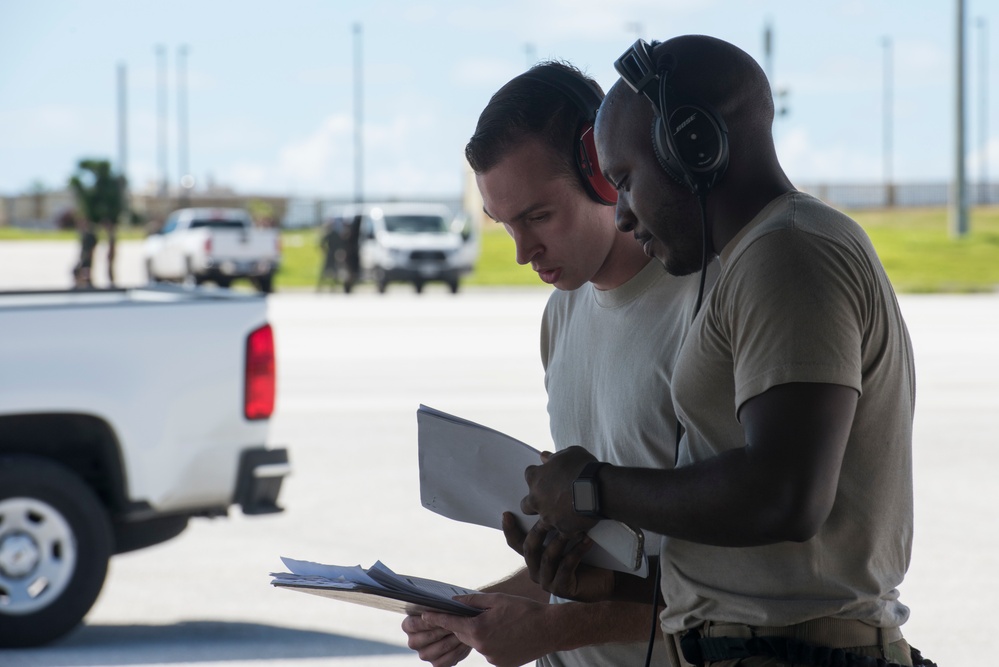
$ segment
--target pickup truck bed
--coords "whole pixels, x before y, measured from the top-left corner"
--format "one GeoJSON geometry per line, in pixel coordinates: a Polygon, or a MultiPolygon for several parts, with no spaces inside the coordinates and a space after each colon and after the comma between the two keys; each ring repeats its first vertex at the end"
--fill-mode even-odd
{"type": "Polygon", "coordinates": [[[268,423],[275,401],[274,335],[267,321],[266,299],[262,295],[159,286],[139,289],[54,292],[0,292],[0,647],[44,643],[75,627],[89,609],[103,584],[109,555],[160,543],[182,532],[190,517],[224,515],[236,503],[248,514],[280,511],[277,500],[282,480],[289,470],[286,450],[268,447],[268,423]]]}

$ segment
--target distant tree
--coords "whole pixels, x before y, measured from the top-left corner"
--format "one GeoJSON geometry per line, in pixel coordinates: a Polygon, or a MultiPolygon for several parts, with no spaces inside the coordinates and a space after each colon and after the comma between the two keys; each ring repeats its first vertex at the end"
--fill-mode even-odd
{"type": "MultiPolygon", "coordinates": [[[[98,226],[103,228],[108,238],[107,264],[109,285],[114,286],[114,263],[116,244],[116,227],[126,207],[126,194],[127,182],[124,176],[113,174],[109,160],[91,159],[82,159],[78,164],[77,170],[70,178],[69,185],[75,196],[80,213],[85,222],[82,234],[94,234],[94,228],[98,226]]],[[[83,242],[81,251],[85,252],[87,244],[83,242]]],[[[93,245],[89,250],[93,253],[93,245]]]]}
{"type": "Polygon", "coordinates": [[[255,199],[247,202],[246,206],[251,217],[258,226],[267,227],[273,227],[277,225],[276,220],[275,208],[271,202],[255,199]]]}

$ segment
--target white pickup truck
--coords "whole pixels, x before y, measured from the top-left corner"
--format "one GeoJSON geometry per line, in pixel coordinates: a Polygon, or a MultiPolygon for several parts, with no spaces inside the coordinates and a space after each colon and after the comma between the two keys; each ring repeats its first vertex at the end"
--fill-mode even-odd
{"type": "Polygon", "coordinates": [[[199,285],[209,280],[222,287],[229,287],[234,279],[248,279],[261,292],[268,293],[273,290],[274,276],[280,266],[281,244],[278,229],[255,227],[250,216],[245,210],[236,208],[188,208],[175,211],[168,216],[162,228],[147,238],[142,249],[149,282],[165,281],[182,282],[199,285]]]}
{"type": "Polygon", "coordinates": [[[226,515],[232,505],[240,505],[244,514],[279,512],[277,498],[289,465],[286,449],[268,447],[269,423],[276,397],[274,341],[264,296],[228,291],[155,286],[128,290],[0,292],[0,647],[41,645],[73,629],[89,611],[103,585],[110,556],[163,542],[181,533],[191,517],[226,515]]]}

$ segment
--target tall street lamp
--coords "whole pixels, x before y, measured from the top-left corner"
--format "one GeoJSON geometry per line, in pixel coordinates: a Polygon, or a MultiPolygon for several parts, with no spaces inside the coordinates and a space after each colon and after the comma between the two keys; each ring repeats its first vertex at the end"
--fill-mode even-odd
{"type": "Polygon", "coordinates": [[[981,153],[979,165],[980,173],[980,195],[978,199],[980,203],[990,203],[991,199],[988,181],[989,142],[988,127],[988,38],[987,23],[985,17],[979,17],[976,24],[979,29],[979,142],[981,153]]]}
{"type": "Polygon", "coordinates": [[[363,200],[363,159],[362,128],[363,124],[362,115],[362,24],[356,22],[353,26],[354,46],[354,142],[355,148],[354,152],[355,162],[354,168],[355,186],[355,202],[360,204],[363,200]]]}
{"type": "Polygon", "coordinates": [[[954,171],[950,195],[950,235],[957,238],[966,236],[969,230],[965,161],[966,157],[965,114],[965,0],[955,0],[956,15],[955,54],[955,100],[954,171]]]}
{"type": "Polygon", "coordinates": [[[166,48],[162,45],[157,45],[155,49],[157,60],[157,105],[158,127],[157,149],[159,166],[159,179],[158,196],[162,199],[167,196],[169,185],[167,147],[167,61],[166,48]]]}
{"type": "Polygon", "coordinates": [[[893,117],[892,86],[893,81],[892,66],[892,41],[890,37],[884,37],[882,41],[884,52],[883,95],[883,109],[884,113],[883,126],[883,176],[885,188],[885,205],[892,208],[895,204],[895,189],[893,184],[892,161],[892,121],[893,117]]]}
{"type": "Polygon", "coordinates": [[[181,45],[177,51],[177,111],[178,141],[178,171],[179,197],[180,207],[187,207],[190,203],[190,192],[195,180],[190,173],[188,161],[188,120],[187,97],[187,61],[188,49],[187,45],[181,45]]]}

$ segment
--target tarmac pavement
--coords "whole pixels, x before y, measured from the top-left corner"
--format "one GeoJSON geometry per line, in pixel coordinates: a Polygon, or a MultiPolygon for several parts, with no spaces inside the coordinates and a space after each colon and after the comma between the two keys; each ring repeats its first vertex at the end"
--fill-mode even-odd
{"type": "MultiPolygon", "coordinates": [[[[278,347],[279,399],[270,442],[289,447],[294,470],[281,495],[287,511],[280,515],[193,521],[186,533],[166,544],[114,558],[104,591],[83,626],[52,647],[0,652],[0,667],[200,665],[206,667],[414,666],[422,664],[406,647],[396,614],[272,588],[267,573],[281,569],[280,555],[343,565],[370,565],[379,559],[398,571],[476,588],[517,568],[519,561],[497,531],[448,521],[421,508],[418,498],[415,409],[422,403],[481,422],[541,448],[550,446],[538,346],[538,323],[548,289],[468,289],[455,296],[432,285],[420,297],[401,285],[385,294],[276,293],[268,299],[278,347]]],[[[903,630],[909,640],[941,665],[986,664],[999,652],[999,639],[993,630],[994,600],[999,599],[999,493],[997,489],[999,413],[999,294],[957,296],[904,295],[899,299],[913,339],[917,366],[917,405],[914,445],[916,521],[912,564],[900,594],[913,613],[903,630]]],[[[67,288],[76,244],[1,242],[0,289],[67,288]]],[[[119,248],[119,283],[140,285],[143,279],[135,243],[119,248]]],[[[475,653],[463,665],[486,665],[475,653]]]]}

